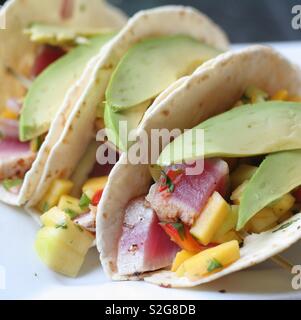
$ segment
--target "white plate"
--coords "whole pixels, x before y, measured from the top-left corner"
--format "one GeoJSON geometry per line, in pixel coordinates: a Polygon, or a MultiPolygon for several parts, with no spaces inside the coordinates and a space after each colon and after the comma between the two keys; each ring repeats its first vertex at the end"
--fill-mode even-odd
{"type": "MultiPolygon", "coordinates": [[[[34,241],[38,226],[29,216],[20,209],[11,208],[0,204],[0,299],[110,299],[114,300],[123,299],[131,299],[135,300],[144,299],[190,299],[194,300],[205,299],[301,299],[301,291],[293,291],[291,284],[293,275],[268,262],[254,268],[228,276],[211,284],[197,288],[181,290],[175,289],[166,289],[140,282],[111,282],[104,276],[98,261],[98,255],[95,249],[91,250],[79,277],[75,279],[66,278],[47,269],[38,259],[33,248],[34,241]],[[226,290],[226,293],[220,293],[219,290],[226,290]]],[[[292,60],[301,65],[301,42],[272,44],[292,60]]],[[[294,263],[301,264],[301,242],[284,254],[294,263]]],[[[235,46],[236,49],[242,46],[235,46]]]]}

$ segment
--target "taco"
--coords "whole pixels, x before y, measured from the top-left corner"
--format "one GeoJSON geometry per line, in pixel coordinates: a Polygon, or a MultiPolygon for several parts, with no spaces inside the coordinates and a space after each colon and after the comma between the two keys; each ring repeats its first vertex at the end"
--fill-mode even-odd
{"type": "Polygon", "coordinates": [[[190,287],[209,282],[236,271],[252,266],[270,258],[286,249],[301,238],[300,190],[301,180],[300,122],[301,110],[301,73],[299,69],[269,47],[255,46],[233,53],[226,53],[203,65],[191,76],[181,81],[177,89],[149,110],[138,130],[138,138],[144,130],[150,135],[152,129],[178,129],[185,132],[164,148],[155,166],[124,164],[128,154],[123,154],[119,163],[113,169],[98,209],[97,218],[97,244],[103,268],[109,277],[115,280],[143,279],[148,282],[167,287],[190,287]],[[193,173],[187,169],[194,169],[198,163],[203,164],[202,169],[193,173]],[[196,138],[204,132],[204,141],[196,138]]]}
{"type": "Polygon", "coordinates": [[[82,92],[78,96],[76,87],[70,94],[70,100],[74,107],[67,121],[63,132],[49,154],[47,164],[36,189],[27,204],[27,208],[33,208],[44,214],[41,219],[45,227],[38,234],[36,243],[37,251],[44,262],[53,269],[64,274],[74,276],[78,273],[86,253],[95,238],[95,224],[96,208],[100,199],[112,165],[99,165],[95,156],[96,152],[101,163],[105,155],[99,155],[99,149],[104,141],[97,143],[95,139],[97,131],[105,128],[117,159],[122,151],[127,149],[127,140],[119,131],[118,125],[123,119],[131,130],[138,126],[146,111],[166,87],[173,86],[168,90],[174,90],[179,83],[172,84],[186,74],[191,74],[200,64],[218,55],[227,49],[228,43],[225,33],[208,18],[192,8],[179,6],[168,6],[140,12],[130,19],[128,23],[103,49],[83,75],[81,81],[82,92]],[[85,250],[77,253],[77,245],[70,247],[58,246],[56,243],[79,237],[78,226],[85,231],[80,236],[86,235],[85,250]],[[54,249],[49,249],[49,242],[53,243],[54,249]],[[125,105],[119,104],[118,101],[124,101],[125,105]],[[69,227],[65,228],[65,222],[69,227]]]}
{"type": "Polygon", "coordinates": [[[69,91],[75,85],[80,92],[80,84],[76,85],[89,62],[113,36],[115,32],[123,26],[126,20],[122,13],[101,1],[59,0],[43,1],[33,0],[27,1],[13,0],[7,2],[1,10],[0,18],[6,22],[5,29],[0,31],[1,50],[0,63],[0,76],[2,80],[0,91],[0,130],[1,134],[0,147],[1,156],[0,163],[0,200],[12,205],[23,205],[29,200],[37,185],[42,174],[48,155],[64,128],[64,121],[68,116],[74,105],[64,103],[69,91]],[[55,119],[61,116],[61,122],[55,119]]]}

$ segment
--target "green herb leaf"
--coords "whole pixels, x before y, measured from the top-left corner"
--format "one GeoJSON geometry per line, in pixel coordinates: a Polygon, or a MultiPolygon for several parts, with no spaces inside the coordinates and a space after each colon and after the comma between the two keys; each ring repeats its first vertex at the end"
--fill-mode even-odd
{"type": "Polygon", "coordinates": [[[185,240],[185,229],[183,224],[181,223],[173,223],[172,225],[177,231],[181,239],[181,240],[185,240]]]}
{"type": "Polygon", "coordinates": [[[75,224],[78,229],[82,232],[85,230],[80,226],[81,225],[76,224],[75,224]]]}
{"type": "Polygon", "coordinates": [[[49,211],[50,207],[48,203],[46,202],[45,201],[42,207],[42,212],[45,213],[48,211],[49,211]]]}
{"type": "Polygon", "coordinates": [[[91,202],[90,198],[84,193],[81,198],[79,204],[80,208],[83,210],[87,209],[89,206],[91,202]]]}
{"type": "Polygon", "coordinates": [[[276,233],[277,232],[285,229],[292,225],[294,223],[298,221],[300,219],[295,219],[297,220],[291,221],[289,222],[284,224],[277,229],[272,232],[272,233],[276,233]]]}
{"type": "Polygon", "coordinates": [[[67,209],[69,208],[65,209],[64,208],[64,212],[69,215],[71,219],[72,219],[76,218],[79,214],[73,210],[71,209],[67,209]]]}
{"type": "Polygon", "coordinates": [[[68,222],[65,221],[61,222],[62,223],[56,225],[56,229],[60,229],[59,228],[63,229],[67,229],[68,228],[67,223],[68,222]]]}
{"type": "Polygon", "coordinates": [[[215,271],[215,270],[223,268],[223,266],[218,260],[213,258],[213,259],[210,260],[208,266],[207,270],[209,273],[215,271]]]}
{"type": "Polygon", "coordinates": [[[164,180],[163,186],[167,186],[169,192],[172,193],[174,192],[175,187],[172,181],[168,175],[163,171],[162,170],[163,182],[164,180]]]}
{"type": "Polygon", "coordinates": [[[7,179],[2,181],[2,184],[6,191],[10,191],[12,188],[20,186],[22,184],[23,180],[19,179],[7,179]]]}

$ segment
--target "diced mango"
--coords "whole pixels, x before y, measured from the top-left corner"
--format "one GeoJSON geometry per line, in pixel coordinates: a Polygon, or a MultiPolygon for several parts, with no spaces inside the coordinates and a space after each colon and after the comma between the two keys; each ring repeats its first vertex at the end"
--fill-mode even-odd
{"type": "Polygon", "coordinates": [[[278,221],[278,224],[280,224],[291,218],[293,216],[293,212],[291,211],[289,211],[285,213],[278,219],[277,223],[278,221]]]}
{"type": "Polygon", "coordinates": [[[271,204],[270,203],[269,207],[272,208],[276,216],[279,218],[288,211],[291,210],[295,203],[295,198],[290,194],[286,194],[271,204]]]}
{"type": "Polygon", "coordinates": [[[58,208],[68,214],[71,218],[72,219],[84,212],[83,211],[80,207],[80,200],[76,198],[66,195],[65,195],[61,197],[59,201],[58,208]]]}
{"type": "Polygon", "coordinates": [[[41,216],[40,218],[43,225],[43,226],[50,227],[54,227],[63,223],[69,223],[71,219],[69,219],[71,218],[67,215],[61,210],[56,207],[54,207],[48,211],[41,216]]]}
{"type": "Polygon", "coordinates": [[[84,229],[72,222],[69,216],[57,208],[54,208],[41,217],[44,227],[38,232],[35,245],[39,256],[43,262],[55,271],[74,278],[78,273],[86,255],[94,240],[94,236],[84,229]]]}
{"type": "Polygon", "coordinates": [[[237,187],[233,192],[230,199],[235,205],[239,205],[240,203],[241,198],[246,187],[249,181],[250,180],[245,180],[244,183],[237,187]]]}
{"type": "Polygon", "coordinates": [[[45,212],[54,207],[57,206],[60,199],[63,195],[69,195],[73,187],[73,182],[69,180],[55,179],[52,183],[49,189],[43,198],[40,202],[37,207],[40,212],[45,212]]]}
{"type": "Polygon", "coordinates": [[[84,253],[86,247],[89,242],[94,240],[94,236],[74,223],[71,219],[70,216],[58,208],[54,207],[46,213],[41,216],[41,221],[45,227],[50,227],[58,229],[62,229],[66,231],[66,232],[60,234],[60,240],[64,241],[67,244],[71,246],[80,253],[84,253]]]}
{"type": "Polygon", "coordinates": [[[1,114],[0,117],[1,118],[13,120],[17,120],[18,118],[18,114],[6,108],[1,114]]]}
{"type": "Polygon", "coordinates": [[[280,101],[285,101],[289,98],[289,94],[287,90],[280,90],[274,94],[271,99],[271,100],[280,101]]]}
{"type": "Polygon", "coordinates": [[[264,208],[258,213],[250,220],[249,229],[250,232],[255,233],[259,233],[264,232],[276,226],[278,218],[275,214],[272,208],[264,208]]]}
{"type": "Polygon", "coordinates": [[[243,240],[242,239],[239,235],[235,230],[231,230],[226,233],[220,236],[215,236],[212,242],[216,244],[220,244],[228,242],[233,240],[237,240],[240,243],[242,243],[243,240]]]}
{"type": "Polygon", "coordinates": [[[231,174],[230,178],[231,184],[233,189],[235,189],[239,186],[243,184],[246,180],[250,180],[255,173],[258,168],[255,166],[248,165],[246,164],[242,164],[231,174]]]}
{"type": "Polygon", "coordinates": [[[187,250],[183,250],[179,252],[178,252],[173,262],[172,268],[171,270],[172,272],[176,272],[181,265],[188,259],[194,256],[195,254],[196,253],[185,251],[187,250]]]}
{"type": "Polygon", "coordinates": [[[51,269],[57,272],[70,277],[76,277],[84,261],[84,256],[71,249],[69,246],[63,243],[58,240],[57,235],[61,231],[49,227],[45,227],[40,230],[37,235],[35,246],[37,252],[41,260],[51,269]]]}
{"type": "Polygon", "coordinates": [[[187,276],[190,280],[196,280],[203,277],[213,273],[219,271],[228,266],[236,261],[240,258],[240,250],[238,241],[234,240],[220,245],[218,246],[201,252],[189,259],[184,262],[178,269],[176,273],[179,277],[187,276]]]}
{"type": "Polygon", "coordinates": [[[211,241],[214,243],[219,243],[214,241],[216,240],[214,239],[218,239],[222,237],[231,230],[235,229],[237,224],[238,218],[238,214],[239,206],[233,205],[229,211],[227,215],[225,220],[222,225],[214,236],[213,240],[211,241]]]}
{"type": "Polygon", "coordinates": [[[200,215],[191,229],[190,233],[195,237],[204,245],[208,245],[224,222],[230,210],[230,206],[228,204],[218,192],[214,192],[203,211],[200,215]]]}
{"type": "Polygon", "coordinates": [[[105,177],[95,178],[89,179],[84,185],[82,190],[84,194],[85,194],[91,199],[92,199],[96,192],[104,189],[106,184],[108,180],[108,178],[107,176],[103,176],[105,177]]]}

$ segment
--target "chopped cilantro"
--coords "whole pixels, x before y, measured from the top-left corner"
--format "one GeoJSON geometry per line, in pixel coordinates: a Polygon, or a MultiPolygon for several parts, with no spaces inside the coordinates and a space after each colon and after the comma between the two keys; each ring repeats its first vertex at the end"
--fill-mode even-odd
{"type": "Polygon", "coordinates": [[[56,229],[60,229],[59,228],[63,229],[67,229],[68,228],[67,223],[68,222],[65,221],[61,222],[62,223],[56,225],[56,229]]]}
{"type": "Polygon", "coordinates": [[[172,224],[173,226],[177,231],[182,241],[183,240],[185,239],[185,229],[183,224],[181,223],[174,223],[172,224]]]}
{"type": "Polygon", "coordinates": [[[162,170],[162,175],[161,186],[163,187],[167,187],[168,191],[171,193],[173,193],[175,188],[174,184],[168,175],[163,171],[162,170]]]}
{"type": "Polygon", "coordinates": [[[49,211],[50,207],[48,203],[46,202],[45,201],[42,207],[42,212],[45,213],[48,211],[49,211]]]}
{"type": "Polygon", "coordinates": [[[81,198],[79,204],[80,208],[83,210],[87,209],[89,206],[91,202],[90,198],[84,193],[81,198]]]}
{"type": "Polygon", "coordinates": [[[209,273],[221,268],[223,268],[223,265],[216,259],[214,258],[210,260],[208,266],[207,270],[209,273]]]}
{"type": "Polygon", "coordinates": [[[10,191],[12,188],[20,186],[22,184],[23,180],[19,179],[7,179],[3,181],[2,184],[6,191],[10,191]]]}
{"type": "Polygon", "coordinates": [[[78,213],[71,209],[67,209],[69,208],[65,209],[64,208],[64,212],[69,215],[71,219],[73,219],[77,217],[78,215],[78,213]]]}

